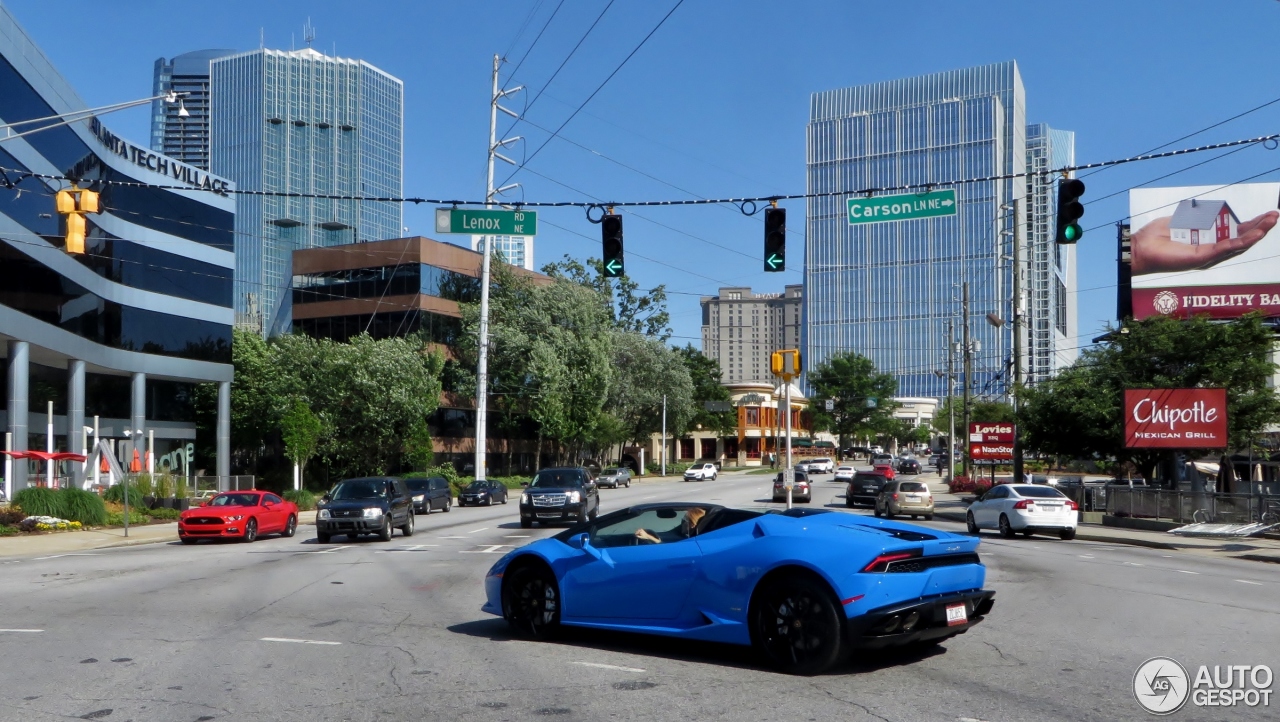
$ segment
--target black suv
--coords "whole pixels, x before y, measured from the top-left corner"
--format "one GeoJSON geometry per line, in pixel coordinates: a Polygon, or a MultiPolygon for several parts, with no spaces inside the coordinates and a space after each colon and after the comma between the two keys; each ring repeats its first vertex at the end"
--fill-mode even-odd
{"type": "Polygon", "coordinates": [[[588,470],[584,468],[551,468],[541,470],[531,482],[521,483],[528,488],[521,494],[520,513],[522,528],[530,528],[535,521],[543,523],[564,522],[579,522],[590,519],[595,519],[599,511],[599,491],[588,470]]]}
{"type": "Polygon", "coordinates": [[[412,496],[413,506],[415,513],[428,513],[437,509],[448,512],[452,504],[452,492],[448,480],[443,477],[411,477],[404,480],[412,496]]]}
{"type": "Polygon", "coordinates": [[[404,536],[412,536],[414,529],[414,511],[410,492],[403,480],[391,477],[366,477],[341,481],[317,503],[317,539],[319,543],[328,543],[332,535],[344,535],[353,540],[362,534],[375,534],[383,541],[390,541],[393,528],[399,528],[404,536]]]}
{"type": "Polygon", "coordinates": [[[887,481],[884,475],[877,473],[858,471],[846,487],[846,507],[853,507],[859,503],[870,506],[874,506],[881,489],[887,481]]]}

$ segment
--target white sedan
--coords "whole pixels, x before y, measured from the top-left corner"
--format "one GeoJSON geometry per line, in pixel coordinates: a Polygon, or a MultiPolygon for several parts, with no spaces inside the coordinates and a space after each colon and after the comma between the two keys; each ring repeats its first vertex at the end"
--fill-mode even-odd
{"type": "Polygon", "coordinates": [[[851,482],[856,471],[855,467],[842,465],[836,468],[834,474],[834,481],[838,482],[842,481],[847,482],[851,482]]]}
{"type": "Polygon", "coordinates": [[[1002,537],[1011,538],[1019,531],[1028,536],[1038,532],[1056,533],[1064,540],[1074,539],[1076,533],[1078,505],[1054,488],[1040,485],[1022,484],[1002,484],[992,488],[970,505],[966,515],[968,530],[972,533],[978,533],[980,529],[998,529],[1002,537]]]}

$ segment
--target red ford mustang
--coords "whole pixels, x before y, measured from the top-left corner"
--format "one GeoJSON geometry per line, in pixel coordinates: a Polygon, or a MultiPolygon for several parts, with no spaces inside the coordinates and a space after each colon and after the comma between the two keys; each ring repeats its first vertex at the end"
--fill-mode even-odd
{"type": "Polygon", "coordinates": [[[183,511],[179,520],[179,538],[185,544],[194,544],[201,538],[233,538],[252,543],[260,534],[279,533],[285,537],[292,537],[296,532],[298,513],[297,506],[273,493],[255,490],[223,492],[196,507],[183,511]]]}

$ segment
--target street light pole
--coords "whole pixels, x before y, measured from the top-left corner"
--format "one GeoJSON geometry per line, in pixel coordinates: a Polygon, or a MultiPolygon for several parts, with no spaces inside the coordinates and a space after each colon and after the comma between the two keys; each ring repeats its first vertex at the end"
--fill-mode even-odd
{"type": "Polygon", "coordinates": [[[1013,338],[1013,385],[1011,397],[1015,420],[1013,443],[1013,477],[1015,483],[1022,483],[1024,470],[1024,458],[1017,421],[1017,417],[1022,380],[1022,325],[1021,258],[1018,216],[1018,202],[1015,198],[1012,205],[1013,213],[1012,287],[1013,291],[1012,324],[1013,338]]]}
{"type": "Polygon", "coordinates": [[[956,443],[955,436],[954,381],[954,321],[948,321],[947,385],[948,413],[948,447],[947,451],[948,467],[948,480],[954,480],[956,443]]]}
{"type": "Polygon", "coordinates": [[[970,461],[967,456],[968,442],[968,436],[970,425],[970,383],[972,366],[971,361],[972,352],[970,337],[969,308],[969,285],[966,280],[962,286],[962,316],[963,360],[963,427],[962,431],[967,438],[960,453],[965,453],[962,465],[962,473],[967,477],[970,472],[970,461]]]}

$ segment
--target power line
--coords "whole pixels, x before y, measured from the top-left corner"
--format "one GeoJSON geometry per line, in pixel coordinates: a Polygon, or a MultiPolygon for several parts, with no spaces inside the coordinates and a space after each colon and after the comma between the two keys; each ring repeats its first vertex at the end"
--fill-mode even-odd
{"type": "MultiPolygon", "coordinates": [[[[505,60],[506,58],[515,47],[542,5],[545,0],[538,0],[530,9],[521,25],[517,30],[516,34],[511,41],[507,49],[503,52],[501,57],[505,60]]],[[[531,44],[530,49],[533,49],[531,44]]]]}
{"type": "MultiPolygon", "coordinates": [[[[521,58],[517,63],[512,72],[512,77],[518,72],[520,68],[558,13],[563,5],[565,0],[560,0],[553,12],[541,29],[530,45],[525,51],[521,58]]],[[[531,11],[530,17],[533,16],[531,11]]]]}

